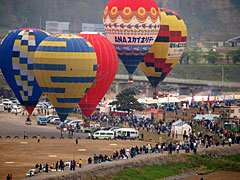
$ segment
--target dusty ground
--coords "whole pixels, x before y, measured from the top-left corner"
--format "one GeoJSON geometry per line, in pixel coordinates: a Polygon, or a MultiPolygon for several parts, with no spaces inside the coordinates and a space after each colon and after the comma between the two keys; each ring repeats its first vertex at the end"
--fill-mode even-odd
{"type": "Polygon", "coordinates": [[[215,172],[208,174],[204,175],[200,175],[187,178],[181,179],[184,180],[201,180],[199,179],[203,178],[203,180],[239,180],[240,178],[240,172],[234,172],[218,171],[220,172],[215,172]]]}
{"type": "Polygon", "coordinates": [[[12,173],[14,178],[15,179],[19,179],[24,177],[28,169],[34,168],[36,163],[40,164],[44,164],[46,163],[51,164],[61,159],[65,162],[69,162],[73,159],[77,160],[82,159],[84,164],[86,164],[89,157],[94,155],[95,153],[99,154],[100,153],[104,154],[112,155],[114,150],[119,150],[124,147],[126,148],[138,145],[139,146],[147,143],[145,142],[136,141],[108,140],[110,141],[101,140],[97,141],[93,140],[79,140],[78,145],[75,144],[75,140],[63,140],[57,139],[53,140],[49,139],[42,139],[38,144],[36,139],[30,139],[26,140],[20,139],[4,139],[6,138],[0,140],[0,179],[5,179],[8,173],[12,173]]]}

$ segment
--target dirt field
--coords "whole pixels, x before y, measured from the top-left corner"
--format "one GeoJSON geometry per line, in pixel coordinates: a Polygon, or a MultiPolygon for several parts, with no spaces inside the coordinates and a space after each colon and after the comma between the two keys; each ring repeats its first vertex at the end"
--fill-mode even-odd
{"type": "Polygon", "coordinates": [[[127,148],[127,147],[131,148],[133,146],[146,144],[146,142],[135,141],[109,140],[110,141],[102,140],[97,141],[93,140],[79,140],[78,145],[76,145],[75,140],[63,140],[57,139],[53,140],[49,139],[42,139],[38,144],[36,139],[30,139],[26,140],[20,139],[4,139],[6,138],[0,140],[0,179],[5,179],[8,173],[12,173],[14,178],[15,179],[19,179],[24,177],[28,169],[34,168],[36,163],[41,164],[49,163],[49,165],[61,159],[65,162],[69,162],[73,159],[77,160],[82,159],[84,164],[86,164],[88,157],[92,156],[96,153],[97,154],[101,153],[105,155],[105,154],[112,155],[114,150],[119,150],[124,147],[127,148]]]}
{"type": "Polygon", "coordinates": [[[239,180],[240,178],[240,172],[232,172],[218,171],[220,172],[216,172],[204,175],[195,176],[187,178],[181,179],[184,180],[201,180],[199,179],[203,178],[203,180],[239,180]]]}

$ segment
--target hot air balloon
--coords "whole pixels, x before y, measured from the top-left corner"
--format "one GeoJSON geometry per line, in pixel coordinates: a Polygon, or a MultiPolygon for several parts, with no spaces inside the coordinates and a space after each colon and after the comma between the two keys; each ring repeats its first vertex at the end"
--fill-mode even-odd
{"type": "Polygon", "coordinates": [[[83,34],[79,34],[78,36],[80,36],[84,38],[90,42],[93,46],[96,52],[98,64],[98,66],[96,78],[92,86],[88,91],[81,101],[79,103],[81,110],[86,117],[90,117],[93,112],[98,104],[104,96],[108,90],[116,74],[118,65],[118,58],[117,53],[114,47],[108,39],[103,36],[99,34],[84,34],[84,31],[83,34]]]}
{"type": "Polygon", "coordinates": [[[75,35],[66,34],[64,35],[52,36],[47,38],[41,42],[35,53],[34,60],[34,73],[36,77],[38,83],[41,88],[51,102],[55,108],[61,121],[63,121],[67,118],[68,114],[72,112],[74,108],[83,97],[92,85],[95,79],[97,70],[97,59],[96,54],[93,47],[90,42],[83,38],[75,35]]]}
{"type": "MultiPolygon", "coordinates": [[[[153,45],[148,52],[141,63],[139,65],[142,70],[148,79],[155,91],[157,86],[160,81],[163,81],[179,60],[184,51],[186,46],[187,36],[187,29],[185,24],[181,16],[175,12],[170,10],[164,9],[160,9],[161,13],[161,26],[159,31],[158,36],[153,45]]],[[[155,97],[156,92],[154,92],[155,97]]]]}
{"type": "Polygon", "coordinates": [[[15,30],[9,33],[2,41],[0,52],[0,66],[3,74],[6,80],[16,97],[19,101],[27,110],[30,116],[31,115],[42,93],[42,91],[39,86],[35,78],[33,70],[33,60],[35,51],[42,40],[46,38],[49,34],[39,29],[18,29],[20,30],[15,30]]]}
{"type": "Polygon", "coordinates": [[[106,7],[105,6],[103,21],[106,35],[108,39],[112,42],[116,49],[119,57],[122,61],[129,74],[129,82],[132,82],[132,75],[150,48],[153,44],[156,38],[159,31],[160,25],[160,11],[158,6],[154,0],[110,0],[106,7]]]}

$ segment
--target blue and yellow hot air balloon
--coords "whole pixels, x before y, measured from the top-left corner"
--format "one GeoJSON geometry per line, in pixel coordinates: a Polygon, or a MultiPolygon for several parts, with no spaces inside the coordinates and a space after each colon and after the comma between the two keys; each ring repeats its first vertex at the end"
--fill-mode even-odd
{"type": "Polygon", "coordinates": [[[42,91],[38,85],[33,72],[33,60],[35,51],[42,40],[46,38],[49,34],[39,29],[21,29],[10,32],[2,41],[0,51],[0,66],[3,74],[6,80],[16,97],[22,105],[26,107],[27,110],[30,115],[34,109],[42,93],[42,91]]]}
{"type": "Polygon", "coordinates": [[[83,97],[91,86],[95,79],[97,70],[97,57],[94,49],[92,45],[84,38],[69,34],[47,37],[39,46],[35,54],[34,59],[34,73],[36,77],[38,83],[41,88],[51,102],[55,108],[61,120],[64,121],[68,115],[83,97]]]}

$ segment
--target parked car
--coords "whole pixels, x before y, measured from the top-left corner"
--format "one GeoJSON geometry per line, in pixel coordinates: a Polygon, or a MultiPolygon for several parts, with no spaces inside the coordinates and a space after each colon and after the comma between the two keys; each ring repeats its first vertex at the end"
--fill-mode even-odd
{"type": "Polygon", "coordinates": [[[12,107],[11,113],[21,113],[21,108],[19,107],[14,107],[13,109],[12,107]]]}
{"type": "Polygon", "coordinates": [[[33,175],[37,174],[37,170],[35,169],[31,169],[27,171],[26,176],[30,177],[31,176],[35,176],[33,175]]]}
{"type": "Polygon", "coordinates": [[[73,120],[69,122],[68,121],[67,126],[71,126],[75,127],[78,125],[76,124],[82,125],[83,124],[83,120],[73,120]]]}
{"type": "Polygon", "coordinates": [[[114,132],[115,132],[115,136],[119,138],[124,138],[122,137],[130,139],[135,139],[139,137],[139,132],[133,128],[118,128],[120,129],[115,129],[114,132]],[[127,136],[124,135],[127,133],[127,136]]]}
{"type": "Polygon", "coordinates": [[[60,118],[56,117],[58,118],[54,118],[50,120],[50,124],[59,125],[61,122],[60,118]]]}
{"type": "Polygon", "coordinates": [[[47,125],[47,117],[45,116],[37,116],[37,124],[40,125],[47,125]]]}
{"type": "Polygon", "coordinates": [[[114,127],[110,126],[108,127],[103,127],[99,130],[109,130],[114,127]]]}
{"type": "Polygon", "coordinates": [[[93,135],[93,138],[96,139],[102,139],[107,140],[114,139],[115,138],[114,133],[113,131],[99,130],[100,131],[96,131],[93,135]]]}
{"type": "Polygon", "coordinates": [[[49,122],[54,118],[58,118],[58,116],[54,115],[49,115],[51,116],[47,116],[47,123],[51,123],[49,122]]]}

